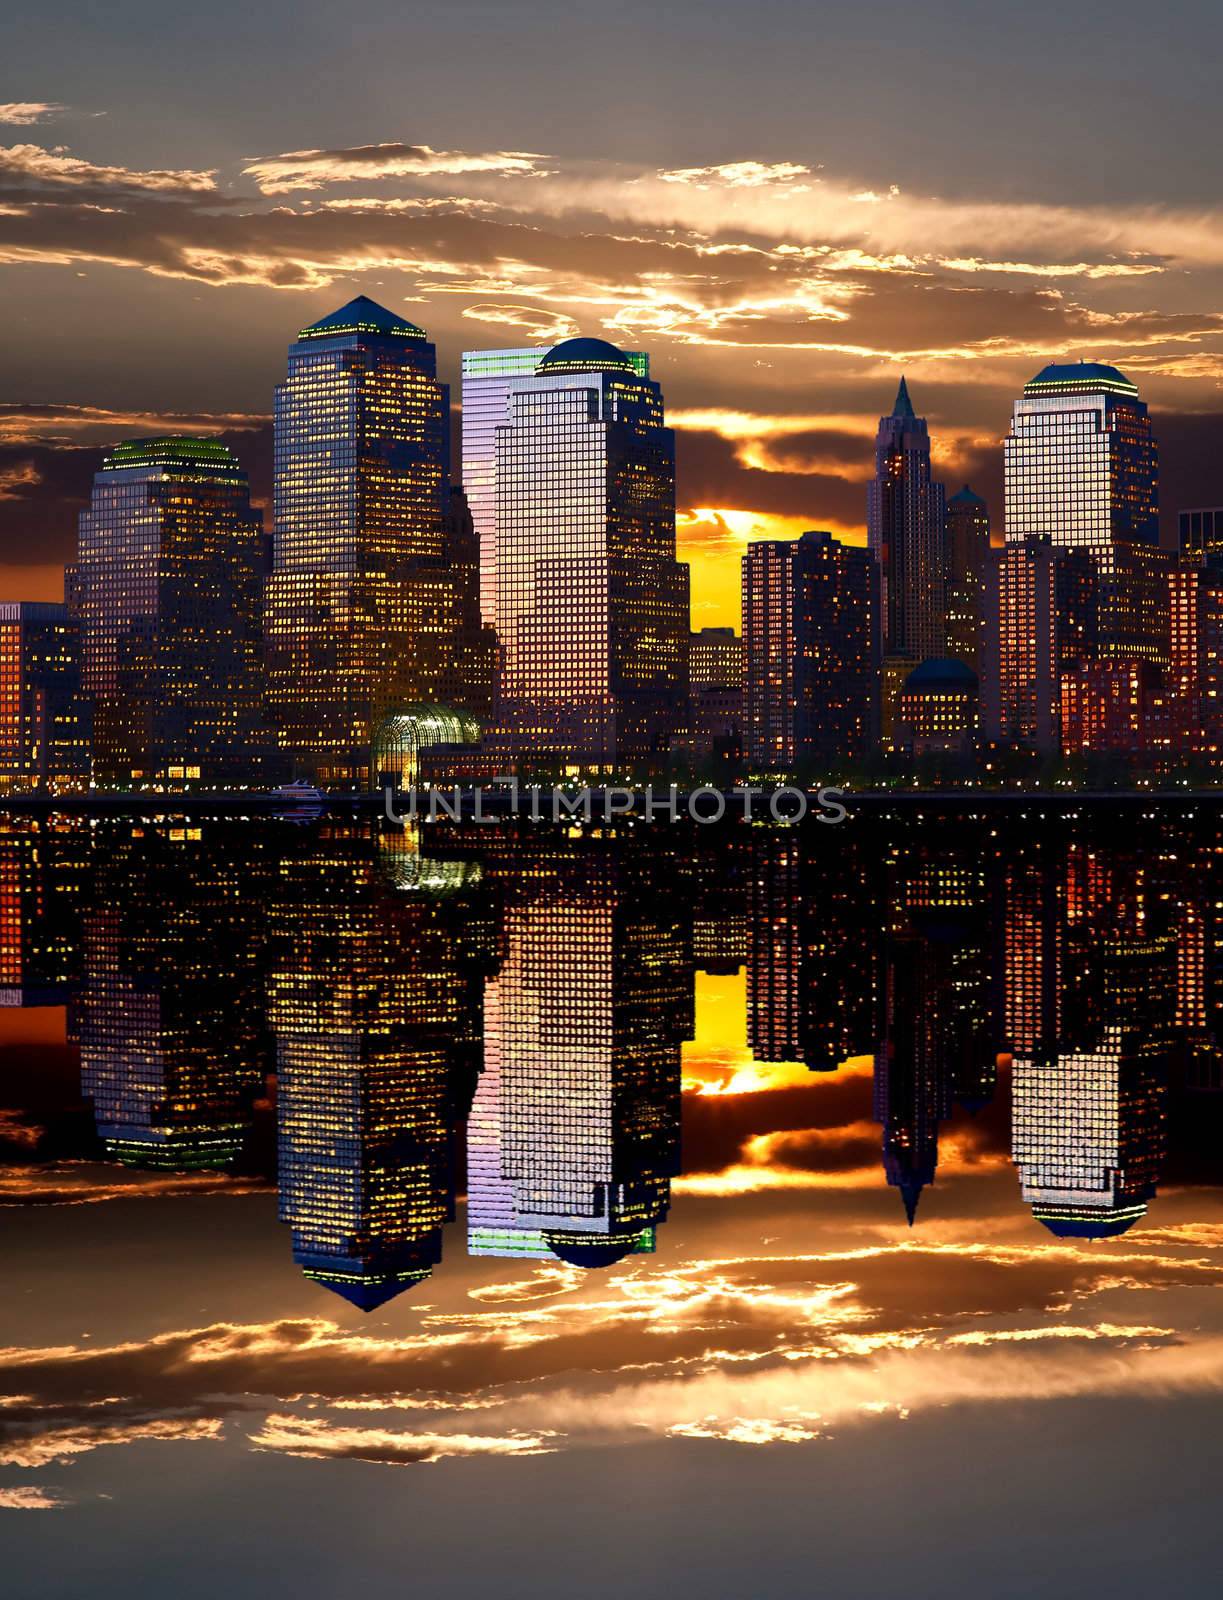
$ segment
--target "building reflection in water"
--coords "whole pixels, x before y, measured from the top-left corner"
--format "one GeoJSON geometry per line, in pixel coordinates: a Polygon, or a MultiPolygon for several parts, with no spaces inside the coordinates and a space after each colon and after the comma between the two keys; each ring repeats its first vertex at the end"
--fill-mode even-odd
{"type": "Polygon", "coordinates": [[[1011,1009],[1017,1029],[1012,1074],[1013,1155],[1021,1177],[1022,1195],[1038,1220],[1056,1236],[1093,1238],[1122,1234],[1146,1213],[1163,1163],[1167,1095],[1179,1012],[1188,1005],[1199,970],[1194,959],[1178,961],[1178,943],[1171,910],[1175,897],[1157,869],[1117,851],[1107,857],[1072,842],[1053,873],[1015,875],[1015,926],[1008,936],[1008,966],[1022,990],[1011,1009]]]}
{"type": "Polygon", "coordinates": [[[66,1004],[81,1066],[69,1096],[44,1077],[28,1097],[59,1150],[165,1171],[279,1172],[280,1208],[301,1271],[363,1309],[376,1307],[434,1270],[466,1176],[469,1251],[600,1266],[654,1247],[679,1168],[681,1043],[693,1034],[694,970],[747,971],[747,1042],[756,1061],[806,1064],[812,1129],[821,1125],[821,1077],[852,1057],[871,1060],[882,1173],[913,1223],[924,1191],[971,1146],[1010,1152],[1032,1218],[1058,1237],[1109,1238],[1145,1214],[1170,1159],[1169,1127],[1194,1144],[1195,1173],[1214,1172],[1210,1106],[1221,1107],[1219,868],[1223,853],[1210,820],[1149,822],[1141,848],[1110,821],[1044,817],[1026,828],[878,816],[835,828],[657,831],[614,840],[491,827],[410,832],[358,819],[251,824],[12,819],[0,826],[0,997],[7,1006],[66,1004]],[[82,1103],[91,1108],[98,1143],[82,1147],[82,1103]]]}
{"type": "Polygon", "coordinates": [[[480,908],[477,871],[469,864],[435,862],[422,872],[417,840],[394,835],[372,848],[365,828],[331,824],[308,836],[312,847],[282,860],[280,892],[273,908],[268,998],[277,1057],[280,1218],[291,1228],[294,1258],[306,1275],[367,1311],[426,1278],[441,1258],[443,1225],[455,1215],[456,1140],[474,1091],[481,1031],[481,974],[474,969],[491,930],[480,908]]]}
{"type": "Polygon", "coordinates": [[[271,872],[265,841],[248,832],[214,850],[195,827],[150,825],[106,829],[111,838],[98,847],[79,922],[85,978],[70,1013],[80,1052],[82,1093],[92,1104],[97,1131],[108,1155],[126,1165],[172,1170],[223,1168],[237,1161],[252,1127],[254,1103],[264,1091],[270,1066],[260,974],[264,896],[271,872]]]}
{"type": "Polygon", "coordinates": [[[631,862],[543,860],[530,865],[526,885],[510,895],[505,917],[505,955],[499,971],[486,988],[484,1065],[468,1133],[468,1247],[472,1254],[556,1259],[587,1267],[607,1265],[633,1252],[654,1249],[655,1229],[668,1213],[671,1179],[679,1170],[680,1050],[691,1024],[692,969],[682,927],[660,877],[631,862]]]}

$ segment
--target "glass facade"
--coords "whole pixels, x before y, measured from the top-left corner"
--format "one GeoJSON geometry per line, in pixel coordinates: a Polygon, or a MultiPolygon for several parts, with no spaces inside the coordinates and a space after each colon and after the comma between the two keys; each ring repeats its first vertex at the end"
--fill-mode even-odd
{"type": "Polygon", "coordinates": [[[469,715],[436,706],[413,706],[391,713],[380,723],[373,739],[370,762],[370,786],[380,790],[388,780],[398,789],[407,789],[418,781],[418,754],[423,747],[438,743],[471,745],[479,742],[481,731],[478,722],[469,715]]]}
{"type": "Polygon", "coordinates": [[[275,555],[267,592],[266,623],[270,703],[282,747],[300,771],[339,788],[363,785],[373,727],[394,702],[440,698],[454,659],[460,607],[448,561],[448,396],[436,375],[435,350],[420,329],[362,296],[302,331],[290,349],[288,376],[275,395],[275,555]]]}
{"type": "Polygon", "coordinates": [[[1157,541],[1158,482],[1156,446],[1146,405],[1139,399],[1137,388],[1114,367],[1090,363],[1049,365],[1027,384],[1015,407],[1010,434],[1005,442],[1005,528],[1007,542],[1041,536],[1056,545],[1106,552],[1116,540],[1157,541]]]}
{"type": "Polygon", "coordinates": [[[495,430],[496,626],[499,648],[497,731],[513,754],[585,768],[605,769],[663,751],[671,728],[682,718],[687,689],[688,602],[687,569],[675,560],[674,445],[657,384],[638,377],[631,358],[601,340],[570,340],[542,359],[537,380],[510,393],[507,422],[495,430]]]}
{"type": "Polygon", "coordinates": [[[83,689],[94,702],[94,772],[102,780],[169,784],[247,782],[263,773],[268,752],[262,724],[260,602],[266,560],[262,518],[251,506],[246,475],[228,448],[212,440],[169,438],[132,441],[114,448],[95,478],[90,506],[80,516],[78,560],[72,584],[81,621],[83,689]]]}
{"type": "MultiPolygon", "coordinates": [[[[497,428],[509,423],[509,396],[520,388],[537,386],[538,366],[550,347],[534,346],[464,352],[462,356],[462,482],[470,505],[480,549],[480,607],[482,620],[491,627],[496,621],[495,583],[496,579],[495,539],[496,529],[495,457],[497,428]]],[[[649,379],[649,358],[644,352],[624,352],[638,377],[649,379]]]]}

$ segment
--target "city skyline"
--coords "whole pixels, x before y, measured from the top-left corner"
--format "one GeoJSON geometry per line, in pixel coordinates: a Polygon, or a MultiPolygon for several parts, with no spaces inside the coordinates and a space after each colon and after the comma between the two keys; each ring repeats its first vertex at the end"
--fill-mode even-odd
{"type": "MultiPolygon", "coordinates": [[[[548,42],[616,78],[623,115],[589,117],[576,72],[561,86],[532,58],[504,76],[465,50],[462,7],[408,21],[377,5],[379,51],[361,59],[363,95],[265,98],[265,86],[293,84],[323,15],[309,3],[299,30],[276,4],[242,25],[244,64],[209,53],[169,100],[186,20],[142,31],[143,73],[124,49],[125,27],[89,28],[91,61],[65,61],[33,19],[14,30],[0,143],[0,264],[11,314],[0,394],[0,594],[50,600],[100,448],[137,434],[215,432],[240,451],[260,498],[270,502],[270,401],[289,334],[362,292],[428,329],[456,398],[463,350],[549,344],[574,333],[649,351],[678,435],[680,556],[693,564],[696,625],[735,622],[738,558],[748,537],[785,537],[811,527],[862,539],[863,446],[903,371],[932,426],[936,475],[952,489],[967,481],[999,507],[1004,438],[1015,394],[1047,362],[1069,358],[1117,363],[1144,390],[1162,441],[1166,522],[1178,506],[1214,505],[1210,462],[1220,427],[1222,248],[1202,120],[1216,111],[1194,88],[1222,23],[1199,6],[1159,19],[1127,4],[1094,74],[1073,73],[1084,25],[1047,4],[987,29],[960,26],[970,9],[950,3],[925,20],[923,39],[955,84],[954,107],[923,91],[898,39],[880,43],[902,12],[889,1],[869,42],[871,94],[854,97],[866,36],[841,9],[767,3],[764,14],[795,46],[769,51],[727,3],[702,8],[701,74],[692,74],[688,5],[653,30],[649,63],[627,45],[633,28],[595,15],[548,17],[548,42]],[[732,93],[716,128],[703,110],[706,88],[768,71],[770,116],[745,115],[750,96],[732,93]],[[1039,107],[986,90],[1040,63],[1039,107]],[[1085,159],[1080,124],[1111,126],[1108,169],[1085,159]],[[1149,35],[1141,83],[1107,65],[1149,35]],[[807,55],[820,62],[819,102],[799,90],[807,55]],[[1118,94],[1149,110],[1118,118],[1118,94]],[[260,90],[230,101],[239,82],[260,90]]],[[[550,6],[536,3],[493,29],[507,50],[541,36],[550,6]]],[[[358,46],[329,39],[331,72],[358,46]]]]}

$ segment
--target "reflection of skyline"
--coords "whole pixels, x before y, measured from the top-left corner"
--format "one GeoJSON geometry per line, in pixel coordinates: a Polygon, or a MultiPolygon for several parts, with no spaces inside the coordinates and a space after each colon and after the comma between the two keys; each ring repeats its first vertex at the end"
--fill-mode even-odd
{"type": "MultiPolygon", "coordinates": [[[[402,889],[402,853],[394,848],[366,850],[360,833],[325,829],[320,845],[281,865],[282,893],[273,910],[268,1012],[277,1048],[280,1217],[292,1230],[294,1258],[305,1274],[367,1312],[426,1277],[442,1257],[442,1226],[455,1215],[455,1134],[472,1099],[479,1032],[479,986],[467,972],[469,949],[480,950],[480,918],[455,916],[445,896],[402,889]]],[[[461,885],[462,874],[438,872],[426,881],[461,885]]]]}
{"type": "Polygon", "coordinates": [[[486,990],[484,1066],[469,1129],[468,1202],[469,1249],[473,1254],[524,1255],[597,1267],[653,1246],[655,1230],[670,1204],[670,1178],[678,1172],[680,1042],[687,1035],[691,966],[685,964],[682,931],[668,920],[666,904],[644,898],[645,884],[599,863],[575,883],[572,873],[511,905],[507,913],[505,959],[486,990]]]}
{"type": "MultiPolygon", "coordinates": [[[[978,1151],[1009,1152],[1033,1220],[1056,1233],[1105,1237],[1142,1217],[1157,1189],[1170,1120],[1189,1128],[1188,1100],[1218,1087],[1215,855],[1211,837],[1167,830],[1164,847],[1141,854],[1078,823],[1006,844],[975,825],[904,833],[851,824],[834,844],[820,831],[766,830],[584,841],[483,829],[449,830],[449,849],[359,821],[259,828],[152,823],[0,837],[0,862],[22,892],[6,900],[0,954],[12,974],[35,956],[69,994],[84,1093],[106,1156],[139,1170],[270,1172],[269,1125],[276,1104],[281,1212],[305,1275],[368,1309],[428,1275],[441,1259],[444,1226],[456,1216],[466,1164],[470,1252],[597,1264],[652,1247],[678,1172],[681,1042],[691,1037],[695,971],[743,974],[733,1027],[745,1010],[744,1071],[693,1078],[731,1109],[772,1086],[790,1096],[781,1125],[744,1117],[738,1145],[720,1147],[728,1183],[837,1182],[842,1170],[896,1189],[911,1223],[930,1184],[962,1175],[978,1151]],[[844,1061],[873,1062],[873,1100],[834,1120],[844,1061]],[[35,913],[54,907],[53,940],[35,913]]],[[[690,1169],[716,1186],[718,1167],[690,1169]]]]}

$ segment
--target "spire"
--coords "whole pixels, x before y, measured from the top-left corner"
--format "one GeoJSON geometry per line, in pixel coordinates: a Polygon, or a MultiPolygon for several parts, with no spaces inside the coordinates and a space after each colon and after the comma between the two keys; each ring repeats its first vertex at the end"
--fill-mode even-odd
{"type": "Polygon", "coordinates": [[[909,1178],[899,1185],[904,1207],[910,1228],[914,1226],[917,1207],[923,1185],[921,1179],[909,1178]]]}
{"type": "Polygon", "coordinates": [[[913,418],[915,414],[909,395],[905,378],[902,374],[892,414],[895,417],[913,418]]]}

